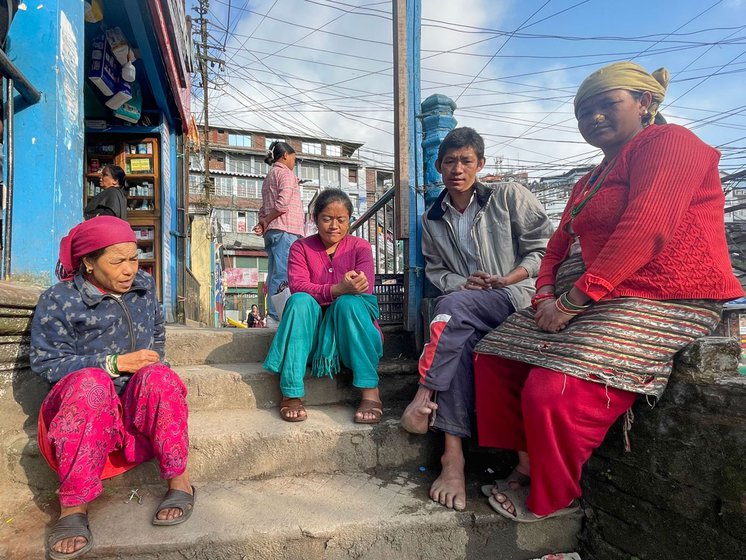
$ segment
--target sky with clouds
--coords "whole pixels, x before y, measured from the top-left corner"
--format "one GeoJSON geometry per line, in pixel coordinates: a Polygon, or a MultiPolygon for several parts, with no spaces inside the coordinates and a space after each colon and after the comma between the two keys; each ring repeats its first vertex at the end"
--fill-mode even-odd
{"type": "MultiPolygon", "coordinates": [[[[578,165],[599,162],[601,153],[584,143],[575,126],[571,100],[582,79],[595,69],[617,60],[634,60],[651,70],[665,65],[673,76],[662,111],[669,121],[685,125],[723,152],[721,170],[731,173],[746,168],[746,107],[744,100],[746,61],[746,0],[663,0],[641,3],[600,0],[422,0],[421,67],[421,98],[438,92],[457,101],[456,117],[460,125],[474,126],[486,139],[487,170],[527,170],[532,178],[560,173],[578,165]]],[[[211,70],[210,124],[346,139],[365,143],[360,157],[379,163],[390,162],[393,150],[392,2],[353,0],[210,0],[210,53],[227,61],[224,68],[211,70]]],[[[195,90],[194,110],[199,123],[202,117],[202,93],[195,90]]]]}

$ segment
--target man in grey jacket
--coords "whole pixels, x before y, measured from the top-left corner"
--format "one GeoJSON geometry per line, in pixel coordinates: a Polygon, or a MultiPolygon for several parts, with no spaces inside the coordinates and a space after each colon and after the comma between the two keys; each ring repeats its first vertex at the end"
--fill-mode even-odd
{"type": "Polygon", "coordinates": [[[400,424],[411,433],[426,433],[430,427],[445,433],[445,450],[441,459],[442,471],[430,489],[431,498],[449,508],[463,510],[466,505],[462,438],[472,436],[471,418],[474,410],[473,350],[477,342],[516,310],[530,305],[534,283],[552,228],[543,208],[534,195],[519,183],[503,183],[487,186],[477,182],[477,174],[485,165],[483,139],[474,129],[463,127],[452,130],[441,143],[436,164],[446,188],[422,217],[422,249],[425,257],[427,279],[445,295],[438,299],[430,326],[430,338],[419,360],[420,383],[416,395],[403,414],[400,424]]]}

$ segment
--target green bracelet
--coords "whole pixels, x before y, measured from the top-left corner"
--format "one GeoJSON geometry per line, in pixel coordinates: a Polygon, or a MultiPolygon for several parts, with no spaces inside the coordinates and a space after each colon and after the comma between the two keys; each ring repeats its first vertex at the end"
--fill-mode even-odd
{"type": "Polygon", "coordinates": [[[584,311],[590,307],[590,304],[582,305],[575,304],[570,301],[568,296],[568,292],[561,293],[560,300],[562,305],[570,310],[578,312],[584,311]]]}
{"type": "Polygon", "coordinates": [[[112,362],[113,370],[116,375],[120,375],[120,371],[118,369],[117,361],[118,355],[114,354],[112,360],[112,362]]]}

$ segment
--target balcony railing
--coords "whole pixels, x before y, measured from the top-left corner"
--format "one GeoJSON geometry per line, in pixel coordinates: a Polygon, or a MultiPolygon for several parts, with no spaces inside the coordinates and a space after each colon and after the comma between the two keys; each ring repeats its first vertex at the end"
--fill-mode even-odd
{"type": "Polygon", "coordinates": [[[358,219],[351,225],[351,234],[364,239],[370,243],[373,249],[375,269],[377,274],[401,274],[404,268],[402,242],[397,240],[395,218],[395,188],[390,188],[358,219]]]}

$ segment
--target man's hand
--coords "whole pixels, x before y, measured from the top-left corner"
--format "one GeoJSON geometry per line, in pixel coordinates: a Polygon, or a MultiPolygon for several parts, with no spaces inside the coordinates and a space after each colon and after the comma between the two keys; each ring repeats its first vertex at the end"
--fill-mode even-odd
{"type": "Polygon", "coordinates": [[[116,365],[120,373],[135,373],[145,366],[160,362],[160,357],[156,351],[144,349],[129,353],[117,355],[116,365]]]}
{"type": "Polygon", "coordinates": [[[507,276],[495,275],[491,275],[484,279],[489,284],[492,289],[497,289],[505,287],[514,283],[507,276]]]}
{"type": "Polygon", "coordinates": [[[253,231],[256,235],[263,236],[265,231],[265,226],[261,221],[255,225],[253,229],[253,231]]]}
{"type": "Polygon", "coordinates": [[[477,271],[468,277],[463,289],[478,290],[486,289],[490,289],[491,285],[486,280],[491,277],[487,272],[477,271]]]}
{"type": "Polygon", "coordinates": [[[369,287],[369,282],[364,272],[348,271],[344,276],[341,282],[332,287],[332,295],[336,297],[347,294],[354,294],[356,295],[366,293],[369,287]]]}

